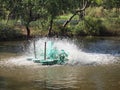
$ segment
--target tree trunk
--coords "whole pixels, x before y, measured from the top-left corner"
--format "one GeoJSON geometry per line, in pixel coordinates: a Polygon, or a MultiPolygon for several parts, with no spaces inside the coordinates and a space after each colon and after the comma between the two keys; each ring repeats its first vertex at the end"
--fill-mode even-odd
{"type": "Polygon", "coordinates": [[[52,30],[53,22],[53,18],[51,18],[50,23],[49,30],[48,28],[49,32],[48,30],[48,35],[50,38],[52,34],[52,30]]]}
{"type": "Polygon", "coordinates": [[[77,13],[78,12],[75,12],[63,25],[64,29],[67,25],[77,13]]]}
{"type": "Polygon", "coordinates": [[[10,16],[12,12],[10,12],[7,17],[6,25],[7,25],[10,18],[10,16]]]}
{"type": "MultiPolygon", "coordinates": [[[[81,19],[84,19],[85,15],[85,8],[82,12],[82,16],[81,19]]],[[[85,0],[83,0],[83,7],[85,7],[85,0]]]]}
{"type": "Polygon", "coordinates": [[[26,25],[27,35],[27,39],[31,38],[30,37],[30,29],[28,25],[26,25]]]}
{"type": "Polygon", "coordinates": [[[84,12],[87,7],[88,3],[88,1],[86,1],[82,9],[78,10],[76,10],[74,14],[63,24],[64,29],[67,25],[74,17],[76,15],[79,13],[83,12],[84,14],[84,12]]]}

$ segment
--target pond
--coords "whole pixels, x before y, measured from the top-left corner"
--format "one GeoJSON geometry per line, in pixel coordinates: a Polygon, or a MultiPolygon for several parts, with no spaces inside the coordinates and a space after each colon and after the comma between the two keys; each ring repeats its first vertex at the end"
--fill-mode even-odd
{"type": "Polygon", "coordinates": [[[4,42],[0,42],[0,90],[120,90],[120,38],[118,37],[79,37],[81,38],[68,39],[70,38],[64,39],[53,38],[51,39],[45,38],[35,39],[36,51],[38,57],[44,46],[44,42],[51,41],[53,41],[55,46],[60,49],[63,49],[69,53],[69,60],[67,64],[63,65],[45,65],[45,66],[38,63],[34,63],[30,61],[27,60],[27,58],[32,57],[34,57],[34,49],[33,40],[27,41],[20,41],[4,42]]]}

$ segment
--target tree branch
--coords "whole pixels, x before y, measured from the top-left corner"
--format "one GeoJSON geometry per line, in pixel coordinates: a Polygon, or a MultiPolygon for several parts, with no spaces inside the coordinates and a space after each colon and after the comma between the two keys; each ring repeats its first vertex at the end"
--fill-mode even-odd
{"type": "Polygon", "coordinates": [[[77,16],[77,13],[81,12],[80,13],[86,9],[88,5],[88,0],[85,2],[85,3],[84,7],[82,9],[78,10],[76,10],[72,16],[63,24],[63,27],[66,27],[69,22],[73,19],[76,14],[77,16]]]}

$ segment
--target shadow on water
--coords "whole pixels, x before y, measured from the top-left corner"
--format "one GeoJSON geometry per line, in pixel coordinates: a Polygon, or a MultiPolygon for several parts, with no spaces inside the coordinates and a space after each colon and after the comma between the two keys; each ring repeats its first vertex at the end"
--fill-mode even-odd
{"type": "Polygon", "coordinates": [[[116,54],[120,54],[120,47],[119,49],[120,43],[120,37],[83,37],[75,40],[77,41],[75,42],[79,42],[77,44],[82,50],[82,51],[90,53],[97,53],[106,54],[110,54],[115,55],[116,54]],[[80,41],[81,43],[82,44],[79,43],[80,41]]]}
{"type": "Polygon", "coordinates": [[[7,82],[4,77],[1,77],[0,75],[0,90],[5,90],[6,86],[7,86],[7,82]]]}
{"type": "Polygon", "coordinates": [[[0,53],[4,52],[8,53],[6,52],[11,53],[21,53],[26,50],[24,49],[27,48],[30,42],[28,41],[12,41],[10,42],[0,42],[0,53]]]}
{"type": "Polygon", "coordinates": [[[5,58],[13,57],[21,55],[26,52],[26,51],[29,46],[30,42],[28,41],[11,41],[7,42],[0,42],[0,60],[4,58],[5,58]]]}

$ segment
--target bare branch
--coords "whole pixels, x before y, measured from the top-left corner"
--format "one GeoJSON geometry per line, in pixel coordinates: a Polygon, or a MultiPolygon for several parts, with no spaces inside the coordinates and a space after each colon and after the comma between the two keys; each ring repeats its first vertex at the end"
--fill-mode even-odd
{"type": "Polygon", "coordinates": [[[76,10],[72,16],[63,24],[63,27],[66,27],[69,22],[73,19],[76,14],[77,16],[77,13],[81,12],[80,13],[86,9],[88,5],[88,0],[85,2],[85,3],[84,7],[82,9],[78,10],[76,10]]]}

